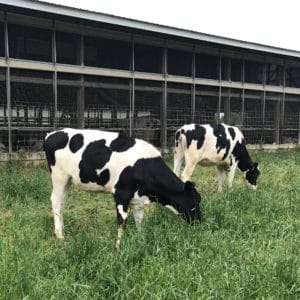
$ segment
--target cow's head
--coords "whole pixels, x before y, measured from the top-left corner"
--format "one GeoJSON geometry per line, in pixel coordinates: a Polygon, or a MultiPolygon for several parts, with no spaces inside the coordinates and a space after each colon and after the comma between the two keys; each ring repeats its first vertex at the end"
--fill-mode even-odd
{"type": "Polygon", "coordinates": [[[257,162],[254,162],[253,165],[244,172],[244,178],[247,186],[252,189],[255,190],[257,189],[257,180],[260,173],[257,162]]]}
{"type": "Polygon", "coordinates": [[[192,182],[188,181],[184,183],[184,191],[173,196],[170,195],[170,199],[165,206],[171,210],[175,213],[183,217],[187,222],[192,223],[195,221],[201,221],[200,201],[201,199],[199,192],[196,190],[195,186],[192,182]]]}

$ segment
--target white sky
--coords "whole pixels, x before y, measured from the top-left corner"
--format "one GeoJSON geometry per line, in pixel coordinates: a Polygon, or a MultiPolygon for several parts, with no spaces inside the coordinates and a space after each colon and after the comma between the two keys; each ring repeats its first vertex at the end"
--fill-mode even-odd
{"type": "Polygon", "coordinates": [[[133,19],[190,30],[257,43],[278,47],[300,51],[300,0],[185,0],[119,0],[43,0],[43,1],[100,12],[133,19]]]}

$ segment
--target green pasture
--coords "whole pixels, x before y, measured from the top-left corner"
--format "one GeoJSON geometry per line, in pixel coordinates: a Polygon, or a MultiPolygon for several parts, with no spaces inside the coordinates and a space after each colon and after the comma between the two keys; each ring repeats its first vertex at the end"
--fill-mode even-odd
{"type": "MultiPolygon", "coordinates": [[[[66,203],[65,215],[65,242],[54,239],[50,199],[51,185],[46,164],[35,166],[17,162],[0,164],[0,299],[207,299],[300,299],[300,150],[272,152],[251,152],[252,157],[260,163],[261,175],[257,192],[246,189],[240,175],[236,173],[232,191],[217,192],[217,179],[214,168],[196,168],[193,179],[202,195],[201,205],[204,216],[203,224],[191,226],[165,208],[153,203],[146,211],[142,231],[138,232],[130,215],[127,229],[122,239],[121,249],[118,253],[114,248],[117,231],[115,205],[111,195],[82,192],[73,187],[66,203]]],[[[172,165],[171,157],[166,157],[167,164],[172,165]]]]}

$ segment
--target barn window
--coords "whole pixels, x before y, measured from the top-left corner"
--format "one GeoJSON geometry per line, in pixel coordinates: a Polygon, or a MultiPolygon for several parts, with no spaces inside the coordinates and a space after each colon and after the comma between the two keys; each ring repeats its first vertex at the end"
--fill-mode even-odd
{"type": "Polygon", "coordinates": [[[133,134],[135,137],[144,139],[152,143],[157,146],[160,146],[161,129],[162,121],[162,100],[163,94],[162,83],[158,82],[146,81],[140,80],[136,80],[135,85],[135,92],[134,115],[134,132],[133,134]]]}
{"type": "Polygon", "coordinates": [[[168,49],[167,62],[167,69],[168,74],[186,76],[192,76],[192,53],[188,52],[170,49],[168,49]]]}
{"type": "Polygon", "coordinates": [[[300,99],[299,95],[293,95],[287,94],[285,97],[284,112],[283,125],[281,129],[281,143],[299,143],[299,133],[300,127],[299,129],[300,119],[300,99]]]}
{"type": "Polygon", "coordinates": [[[195,105],[195,123],[203,124],[216,122],[217,121],[217,117],[219,97],[219,90],[217,87],[201,86],[196,86],[195,105]]]}
{"type": "Polygon", "coordinates": [[[262,84],[263,82],[263,72],[264,64],[259,62],[249,61],[245,61],[245,82],[258,84],[262,84]]]}
{"type": "Polygon", "coordinates": [[[134,49],[134,58],[135,70],[138,71],[143,72],[158,73],[162,73],[163,63],[163,49],[159,47],[156,47],[147,45],[135,44],[134,49]]]}
{"type": "Polygon", "coordinates": [[[293,87],[300,88],[300,68],[298,67],[288,67],[286,70],[286,71],[285,85],[288,87],[293,87]]]}
{"type": "Polygon", "coordinates": [[[266,64],[266,84],[273,85],[283,85],[283,67],[275,64],[266,64]]]}
{"type": "Polygon", "coordinates": [[[58,63],[71,64],[80,64],[80,59],[79,55],[80,51],[80,37],[79,35],[61,32],[56,32],[56,47],[57,61],[58,63]]]}
{"type": "Polygon", "coordinates": [[[245,95],[244,113],[243,132],[247,143],[254,144],[260,144],[262,141],[263,119],[263,114],[262,116],[263,108],[263,96],[262,92],[253,91],[249,90],[245,90],[245,95]]]}
{"type": "Polygon", "coordinates": [[[190,85],[173,83],[168,83],[167,106],[167,142],[168,146],[173,145],[175,131],[184,124],[190,124],[192,119],[191,117],[192,107],[191,108],[192,100],[192,88],[190,85]]]}
{"type": "Polygon", "coordinates": [[[99,38],[89,37],[84,37],[84,61],[85,65],[90,66],[108,68],[118,69],[125,70],[130,70],[131,66],[131,44],[128,42],[113,40],[99,38]]]}
{"type": "Polygon", "coordinates": [[[219,58],[216,56],[209,55],[203,54],[196,54],[195,61],[195,69],[196,77],[200,78],[213,79],[219,79],[219,58]]]}
{"type": "Polygon", "coordinates": [[[12,136],[12,146],[14,151],[21,150],[21,149],[26,150],[38,151],[42,150],[42,141],[46,132],[52,129],[54,124],[54,106],[53,87],[52,72],[46,72],[27,70],[11,69],[11,114],[12,136]]]}
{"type": "Polygon", "coordinates": [[[104,129],[112,131],[120,131],[126,134],[129,134],[130,122],[130,85],[128,79],[114,78],[91,76],[85,76],[85,105],[84,110],[85,128],[93,128],[104,129]]]}
{"type": "Polygon", "coordinates": [[[50,30],[43,29],[30,27],[21,25],[17,25],[9,24],[8,28],[9,46],[9,53],[10,57],[15,58],[31,60],[46,61],[52,61],[52,34],[50,30]]]}

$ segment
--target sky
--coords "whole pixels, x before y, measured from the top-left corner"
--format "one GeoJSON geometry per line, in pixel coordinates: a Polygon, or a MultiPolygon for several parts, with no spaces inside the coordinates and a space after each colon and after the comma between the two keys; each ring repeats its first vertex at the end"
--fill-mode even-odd
{"type": "Polygon", "coordinates": [[[42,0],[48,2],[95,11],[157,24],[164,25],[225,37],[287,49],[300,51],[300,0],[294,0],[197,0],[105,0],[42,0]]]}

